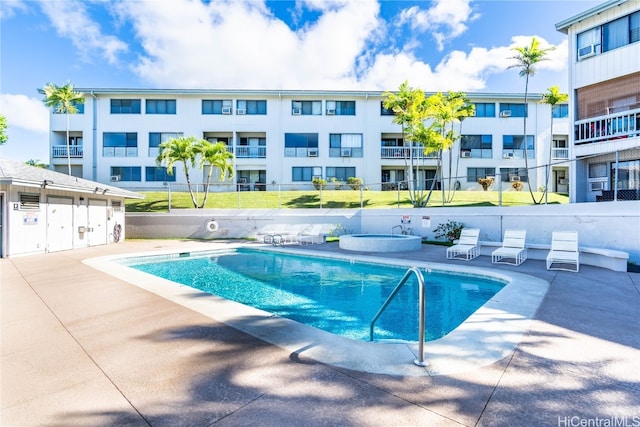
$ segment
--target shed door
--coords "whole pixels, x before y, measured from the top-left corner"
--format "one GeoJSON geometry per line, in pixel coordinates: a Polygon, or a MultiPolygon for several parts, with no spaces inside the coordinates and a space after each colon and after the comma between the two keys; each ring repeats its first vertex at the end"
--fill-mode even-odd
{"type": "Polygon", "coordinates": [[[107,201],[103,200],[89,200],[88,213],[88,246],[102,245],[107,243],[107,201]]]}
{"type": "Polygon", "coordinates": [[[48,252],[54,252],[73,249],[73,200],[69,198],[49,197],[47,205],[47,241],[46,243],[48,252]]]}

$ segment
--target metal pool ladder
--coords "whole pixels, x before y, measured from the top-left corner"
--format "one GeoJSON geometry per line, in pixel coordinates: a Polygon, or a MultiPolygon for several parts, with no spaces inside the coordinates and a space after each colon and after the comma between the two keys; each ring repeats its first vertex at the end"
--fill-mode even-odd
{"type": "Polygon", "coordinates": [[[401,288],[410,277],[412,273],[415,274],[419,284],[419,354],[418,359],[414,360],[414,364],[421,367],[428,366],[424,359],[424,345],[425,323],[425,285],[424,278],[418,267],[410,267],[399,282],[373,318],[370,324],[370,341],[373,341],[374,324],[401,288]]]}

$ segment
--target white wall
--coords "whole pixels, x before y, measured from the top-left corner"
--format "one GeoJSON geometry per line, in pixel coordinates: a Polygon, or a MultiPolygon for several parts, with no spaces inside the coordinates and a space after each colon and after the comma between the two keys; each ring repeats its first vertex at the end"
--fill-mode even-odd
{"type": "Polygon", "coordinates": [[[404,215],[410,216],[413,233],[434,241],[434,229],[440,224],[451,220],[464,223],[468,227],[479,227],[481,231],[480,240],[501,241],[504,230],[508,228],[523,228],[527,230],[527,243],[549,244],[553,230],[577,230],[579,234],[579,245],[584,246],[621,250],[629,253],[631,262],[640,263],[640,202],[628,201],[624,202],[613,202],[515,207],[436,208],[416,209],[338,209],[210,210],[188,210],[167,214],[151,214],[135,213],[127,214],[127,235],[134,238],[238,238],[255,237],[262,228],[271,224],[319,223],[339,225],[349,233],[391,233],[392,226],[399,225],[404,215]],[[207,232],[203,226],[209,219],[216,219],[220,229],[214,233],[207,232]],[[430,218],[428,226],[423,226],[423,216],[430,218]]]}

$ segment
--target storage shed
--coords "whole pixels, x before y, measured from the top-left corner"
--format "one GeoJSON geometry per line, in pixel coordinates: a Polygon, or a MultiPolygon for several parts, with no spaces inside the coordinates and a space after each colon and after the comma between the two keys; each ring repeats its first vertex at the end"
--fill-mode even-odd
{"type": "Polygon", "coordinates": [[[125,239],[125,198],[143,199],[143,195],[116,187],[67,175],[50,170],[31,166],[18,162],[0,158],[0,256],[4,258],[21,255],[61,251],[84,247],[116,243],[125,239]]]}

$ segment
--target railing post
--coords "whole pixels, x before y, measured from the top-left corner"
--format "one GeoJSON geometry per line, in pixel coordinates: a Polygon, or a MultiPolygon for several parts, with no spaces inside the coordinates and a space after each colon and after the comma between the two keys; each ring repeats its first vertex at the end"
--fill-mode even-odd
{"type": "Polygon", "coordinates": [[[424,280],[419,280],[422,276],[421,273],[418,278],[419,286],[419,311],[420,309],[419,318],[419,340],[418,355],[418,359],[414,360],[414,364],[418,366],[423,367],[428,366],[424,359],[424,345],[425,323],[425,310],[426,304],[425,291],[425,287],[424,280]]]}

